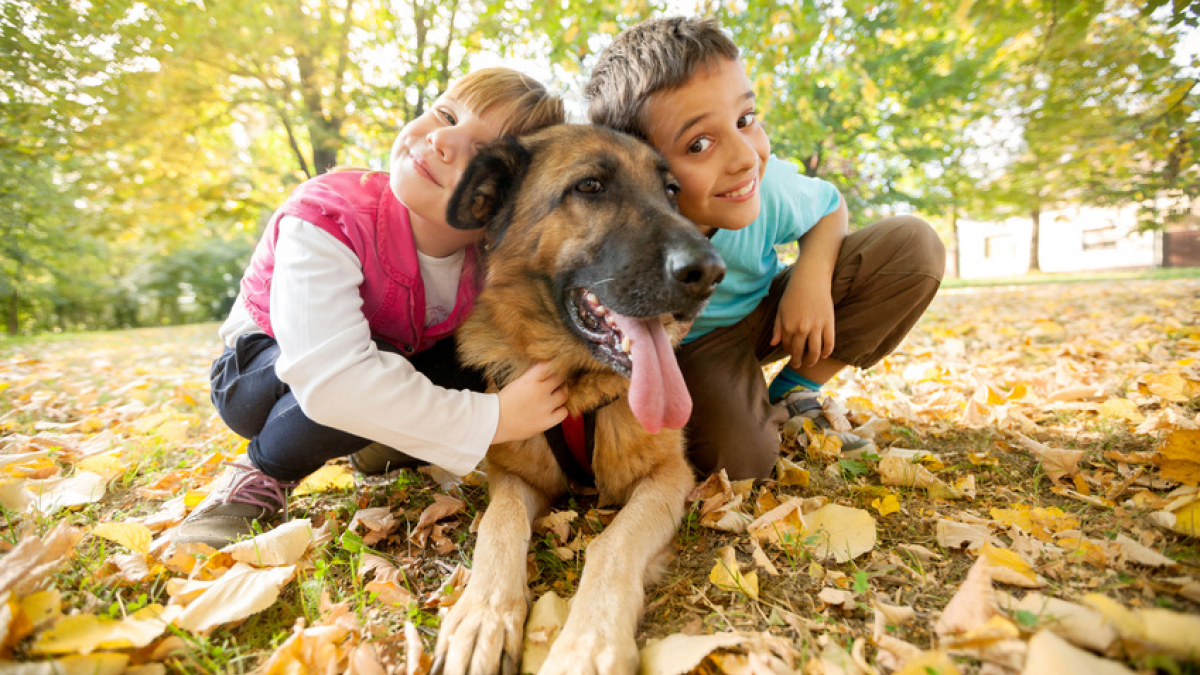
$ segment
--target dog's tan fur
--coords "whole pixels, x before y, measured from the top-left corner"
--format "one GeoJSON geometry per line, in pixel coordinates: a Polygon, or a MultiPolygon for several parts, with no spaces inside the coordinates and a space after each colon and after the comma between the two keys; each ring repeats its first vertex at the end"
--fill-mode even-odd
{"type": "MultiPolygon", "coordinates": [[[[467,362],[484,368],[491,382],[503,384],[538,362],[547,362],[566,379],[570,413],[597,409],[594,472],[602,503],[624,504],[614,521],[587,547],[586,562],[569,617],[539,673],[636,673],[638,659],[635,638],[648,571],[672,541],[694,478],[684,458],[682,432],[668,429],[652,436],[636,419],[626,399],[629,380],[598,363],[561,321],[548,277],[595,256],[599,238],[617,227],[628,227],[629,214],[608,203],[563,202],[546,212],[560,193],[565,180],[577,180],[598,156],[618,159],[621,172],[653,191],[661,190],[661,160],[638,142],[613,143],[611,137],[579,132],[565,141],[558,137],[536,151],[552,154],[533,163],[513,201],[511,221],[499,245],[489,254],[487,280],[473,313],[459,331],[460,352],[467,362]]],[[[485,461],[491,501],[480,523],[470,583],[443,622],[436,652],[437,671],[451,673],[517,673],[527,606],[526,558],[532,524],[566,488],[566,481],[542,435],[529,440],[492,446],[485,461]]],[[[682,332],[680,325],[664,315],[673,340],[682,332]]]]}

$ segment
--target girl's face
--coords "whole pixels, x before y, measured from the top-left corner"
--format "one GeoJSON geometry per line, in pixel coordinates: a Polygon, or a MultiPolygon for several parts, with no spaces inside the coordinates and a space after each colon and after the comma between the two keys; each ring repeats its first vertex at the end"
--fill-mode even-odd
{"type": "Polygon", "coordinates": [[[497,138],[505,120],[502,109],[493,108],[483,115],[479,115],[453,98],[443,94],[426,112],[403,127],[394,143],[390,158],[390,186],[395,196],[408,208],[417,238],[418,248],[427,253],[437,253],[422,246],[422,236],[444,231],[441,235],[462,243],[457,248],[473,243],[481,231],[461,231],[450,228],[446,222],[447,204],[470,160],[485,143],[497,138]]]}

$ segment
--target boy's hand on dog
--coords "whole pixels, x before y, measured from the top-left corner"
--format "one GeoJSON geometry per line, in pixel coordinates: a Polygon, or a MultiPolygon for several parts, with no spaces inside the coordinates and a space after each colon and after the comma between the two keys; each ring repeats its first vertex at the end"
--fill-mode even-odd
{"type": "Polygon", "coordinates": [[[771,345],[781,344],[791,357],[790,366],[794,368],[802,366],[812,366],[822,359],[829,358],[832,353],[835,342],[835,319],[832,298],[828,293],[810,292],[805,286],[789,284],[777,310],[771,345]]]}
{"type": "Polygon", "coordinates": [[[561,377],[553,374],[546,363],[538,363],[499,391],[500,406],[499,420],[492,444],[527,439],[562,422],[567,416],[566,403],[567,393],[561,377]]]}

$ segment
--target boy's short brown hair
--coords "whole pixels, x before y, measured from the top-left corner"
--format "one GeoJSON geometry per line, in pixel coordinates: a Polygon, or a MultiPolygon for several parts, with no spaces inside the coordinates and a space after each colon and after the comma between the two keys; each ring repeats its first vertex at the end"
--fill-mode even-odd
{"type": "Polygon", "coordinates": [[[623,31],[601,52],[584,92],[588,100],[588,115],[591,122],[631,134],[643,139],[648,139],[645,116],[648,98],[657,91],[677,88],[687,83],[699,67],[705,66],[718,58],[739,59],[739,49],[714,20],[697,17],[669,17],[644,21],[623,31]]]}

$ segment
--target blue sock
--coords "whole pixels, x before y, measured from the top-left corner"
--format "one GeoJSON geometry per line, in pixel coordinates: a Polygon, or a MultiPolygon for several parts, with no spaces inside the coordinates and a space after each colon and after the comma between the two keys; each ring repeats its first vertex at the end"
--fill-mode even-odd
{"type": "Polygon", "coordinates": [[[789,367],[785,366],[770,383],[768,391],[770,402],[775,403],[782,399],[789,393],[799,388],[803,388],[818,392],[822,385],[802,376],[789,367]]]}

